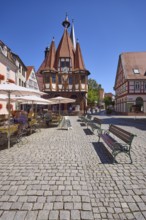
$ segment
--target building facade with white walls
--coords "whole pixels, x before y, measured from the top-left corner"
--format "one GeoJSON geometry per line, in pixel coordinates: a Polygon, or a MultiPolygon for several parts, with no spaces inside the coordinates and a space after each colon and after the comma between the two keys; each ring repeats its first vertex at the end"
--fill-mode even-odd
{"type": "Polygon", "coordinates": [[[122,53],[119,57],[118,65],[117,70],[115,81],[114,90],[115,88],[115,109],[117,112],[130,114],[128,113],[137,113],[146,114],[146,52],[128,52],[126,53],[122,53]]]}

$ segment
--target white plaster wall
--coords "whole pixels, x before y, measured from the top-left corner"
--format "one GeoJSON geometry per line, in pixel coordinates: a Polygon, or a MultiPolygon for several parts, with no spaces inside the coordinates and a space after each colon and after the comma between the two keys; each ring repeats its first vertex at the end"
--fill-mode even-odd
{"type": "Polygon", "coordinates": [[[81,84],[81,89],[84,90],[85,90],[85,84],[81,84]]]}
{"type": "MultiPolygon", "coordinates": [[[[4,77],[4,80],[0,80],[1,82],[0,83],[3,83],[7,81],[7,66],[3,65],[0,61],[0,74],[4,75],[5,79],[4,77]]],[[[6,108],[7,101],[0,101],[0,104],[2,104],[2,109],[0,109],[0,115],[6,114],[7,116],[8,112],[6,108]]],[[[11,79],[15,81],[15,72],[11,70],[9,72],[9,79],[11,79]]],[[[15,103],[11,104],[13,105],[13,110],[15,110],[15,103]]]]}

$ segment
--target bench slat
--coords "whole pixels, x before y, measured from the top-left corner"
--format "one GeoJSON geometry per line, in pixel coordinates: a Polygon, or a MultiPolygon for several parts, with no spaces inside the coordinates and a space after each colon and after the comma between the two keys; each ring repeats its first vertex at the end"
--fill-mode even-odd
{"type": "Polygon", "coordinates": [[[126,131],[120,128],[113,125],[111,125],[110,124],[109,131],[125,142],[125,143],[130,144],[132,140],[134,137],[134,135],[129,132],[126,131]]]}
{"type": "Polygon", "coordinates": [[[114,158],[114,162],[115,161],[115,157],[120,153],[126,153],[129,157],[132,164],[132,159],[130,154],[131,144],[133,139],[135,135],[125,130],[114,125],[110,125],[109,128],[108,132],[106,132],[99,134],[99,141],[101,137],[106,144],[112,151],[112,154],[114,158]],[[125,143],[119,143],[115,138],[110,135],[110,133],[114,134],[114,136],[115,136],[124,142],[125,143]]]}

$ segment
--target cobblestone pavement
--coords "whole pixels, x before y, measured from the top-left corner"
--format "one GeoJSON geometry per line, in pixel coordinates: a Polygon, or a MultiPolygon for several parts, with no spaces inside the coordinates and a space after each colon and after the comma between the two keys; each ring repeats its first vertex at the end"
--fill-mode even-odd
{"type": "Polygon", "coordinates": [[[59,130],[56,128],[49,128],[45,129],[28,137],[28,143],[20,147],[16,145],[9,149],[0,151],[0,219],[3,220],[91,220],[107,219],[122,220],[146,220],[146,125],[143,118],[140,120],[127,117],[117,117],[97,116],[103,119],[103,127],[107,128],[110,123],[116,124],[138,135],[134,139],[132,146],[132,152],[133,164],[129,164],[129,159],[123,153],[118,158],[119,164],[113,164],[110,156],[103,142],[97,143],[98,139],[96,133],[94,134],[81,123],[76,116],[70,117],[72,129],[68,130],[59,130]]]}

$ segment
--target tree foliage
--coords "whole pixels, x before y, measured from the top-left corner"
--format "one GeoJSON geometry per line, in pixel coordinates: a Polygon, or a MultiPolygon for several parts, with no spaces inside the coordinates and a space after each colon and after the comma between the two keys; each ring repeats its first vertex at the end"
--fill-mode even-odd
{"type": "Polygon", "coordinates": [[[104,100],[105,106],[106,108],[111,105],[114,106],[114,105],[115,104],[113,100],[112,102],[112,98],[109,96],[105,97],[104,100]]]}
{"type": "Polygon", "coordinates": [[[95,80],[90,78],[89,80],[88,78],[88,96],[87,101],[88,99],[88,105],[93,106],[96,104],[94,103],[98,103],[99,99],[99,90],[101,87],[102,86],[95,81],[95,80]]]}
{"type": "Polygon", "coordinates": [[[95,80],[90,78],[89,80],[88,78],[88,88],[89,90],[93,90],[96,89],[94,90],[98,89],[98,84],[95,80]]]}

